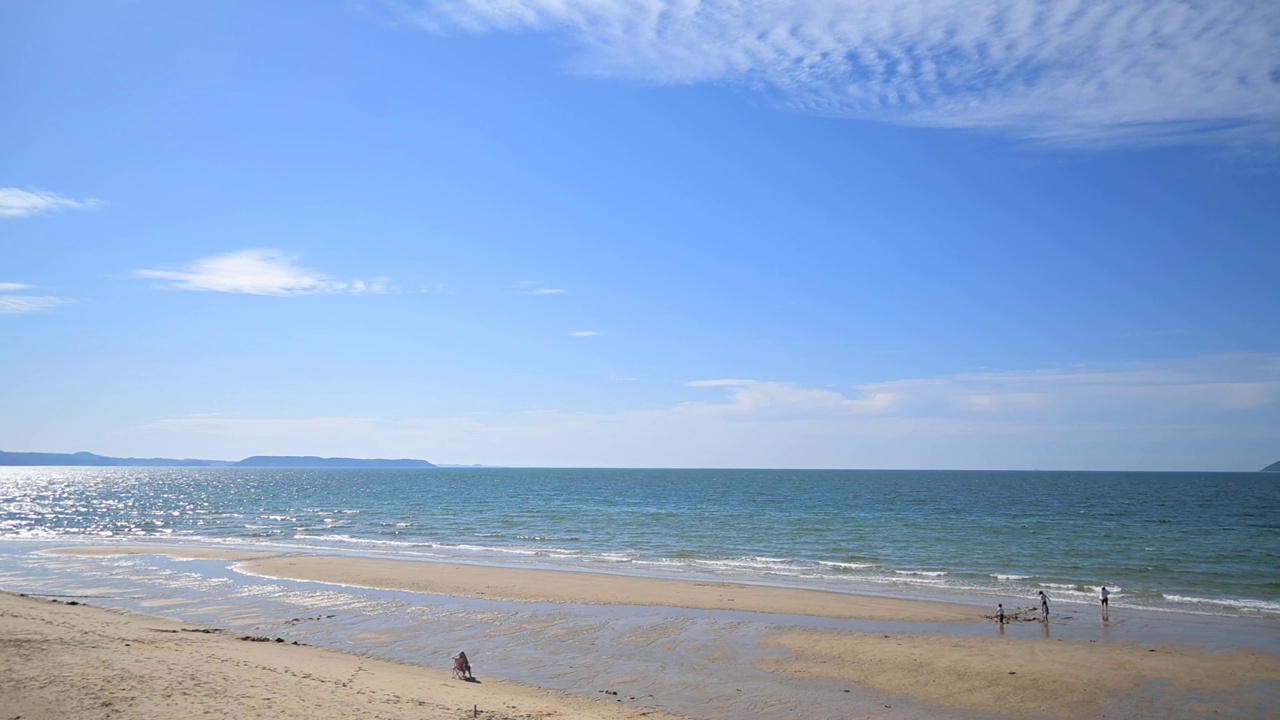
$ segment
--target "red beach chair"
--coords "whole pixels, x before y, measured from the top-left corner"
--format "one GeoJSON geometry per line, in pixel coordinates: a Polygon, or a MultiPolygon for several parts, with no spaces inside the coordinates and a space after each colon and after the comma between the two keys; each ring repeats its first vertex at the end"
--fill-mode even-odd
{"type": "Polygon", "coordinates": [[[460,652],[457,656],[453,657],[454,665],[453,671],[456,678],[461,680],[473,678],[469,662],[464,652],[460,652]]]}

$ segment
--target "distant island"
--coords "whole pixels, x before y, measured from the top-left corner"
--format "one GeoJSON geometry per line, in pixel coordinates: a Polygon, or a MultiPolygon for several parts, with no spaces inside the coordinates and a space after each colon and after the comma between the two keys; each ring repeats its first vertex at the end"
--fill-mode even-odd
{"type": "Polygon", "coordinates": [[[239,467],[262,468],[347,468],[358,469],[391,468],[395,469],[432,468],[437,466],[427,461],[414,459],[384,459],[324,458],[313,456],[254,456],[238,461],[226,461],[195,459],[144,458],[115,458],[87,452],[68,453],[0,452],[0,466],[93,466],[116,467],[239,467]]]}
{"type": "Polygon", "coordinates": [[[1280,460],[1262,469],[1263,472],[1280,472],[1280,460]]]}

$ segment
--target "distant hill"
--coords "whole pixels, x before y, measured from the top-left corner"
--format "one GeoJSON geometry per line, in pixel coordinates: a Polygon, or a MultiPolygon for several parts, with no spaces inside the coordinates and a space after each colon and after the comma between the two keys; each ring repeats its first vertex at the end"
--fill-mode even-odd
{"type": "Polygon", "coordinates": [[[144,458],[118,458],[99,455],[87,452],[61,453],[8,452],[0,451],[0,466],[139,466],[162,467],[221,467],[230,466],[235,463],[224,461],[192,459],[144,458]]]}
{"type": "Polygon", "coordinates": [[[1262,469],[1262,471],[1267,472],[1280,472],[1280,460],[1262,469]]]}
{"type": "Polygon", "coordinates": [[[424,460],[410,459],[378,459],[324,458],[313,456],[254,456],[237,462],[233,466],[242,467],[286,468],[431,468],[437,466],[424,460]]]}
{"type": "Polygon", "coordinates": [[[239,461],[227,461],[191,459],[145,458],[118,458],[98,455],[86,452],[67,453],[0,452],[0,466],[90,466],[123,467],[250,467],[273,468],[430,468],[436,466],[424,460],[402,459],[389,460],[385,459],[323,458],[311,456],[255,456],[239,461]]]}

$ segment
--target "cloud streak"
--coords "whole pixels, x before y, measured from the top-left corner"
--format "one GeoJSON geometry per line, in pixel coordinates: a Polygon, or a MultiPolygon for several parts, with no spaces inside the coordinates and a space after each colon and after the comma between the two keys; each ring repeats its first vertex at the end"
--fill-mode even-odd
{"type": "Polygon", "coordinates": [[[43,214],[65,209],[94,209],[104,205],[100,200],[92,199],[77,200],[60,196],[54,193],[32,189],[28,190],[12,187],[0,188],[0,218],[19,218],[43,214]]]}
{"type": "Polygon", "coordinates": [[[1253,354],[1208,357],[1114,368],[1035,372],[990,372],[866,384],[845,393],[792,383],[741,379],[706,380],[689,383],[691,394],[722,392],[728,397],[672,405],[664,408],[603,413],[543,411],[427,418],[181,418],[154,423],[131,435],[166,440],[186,456],[201,456],[204,447],[232,448],[218,456],[251,455],[268,446],[290,454],[341,454],[357,456],[418,456],[434,461],[518,465],[608,467],[820,467],[1138,469],[1255,469],[1271,461],[1280,438],[1280,355],[1253,354]]]}
{"type": "Polygon", "coordinates": [[[73,303],[73,299],[51,296],[22,294],[18,295],[12,295],[7,293],[18,292],[33,289],[33,286],[21,283],[7,282],[0,282],[0,315],[16,315],[36,313],[46,311],[61,306],[73,303]]]}
{"type": "Polygon", "coordinates": [[[278,296],[289,296],[323,294],[378,294],[388,292],[389,279],[338,281],[323,273],[298,265],[296,257],[271,249],[248,249],[204,258],[177,269],[142,269],[133,271],[136,277],[163,281],[158,287],[169,290],[218,292],[278,296]]]}
{"type": "Polygon", "coordinates": [[[389,0],[411,21],[433,32],[537,31],[567,35],[576,48],[575,69],[584,73],[666,83],[732,82],[760,89],[785,106],[813,113],[926,126],[999,130],[1028,138],[1067,142],[1169,143],[1207,140],[1275,143],[1280,139],[1280,4],[1267,0],[833,0],[806,3],[777,0],[389,0]]]}

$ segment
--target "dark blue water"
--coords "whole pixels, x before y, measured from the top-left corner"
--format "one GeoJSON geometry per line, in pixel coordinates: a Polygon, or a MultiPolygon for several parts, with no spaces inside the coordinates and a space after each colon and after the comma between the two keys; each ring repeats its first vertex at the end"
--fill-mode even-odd
{"type": "Polygon", "coordinates": [[[1129,473],[870,471],[448,469],[375,471],[98,468],[0,468],[0,539],[246,544],[294,548],[338,549],[416,559],[582,568],[641,575],[707,576],[740,581],[903,595],[1033,596],[1043,588],[1055,599],[1092,601],[1103,583],[1114,592],[1114,601],[1137,607],[1220,614],[1280,616],[1280,476],[1260,473],[1129,473]]]}

